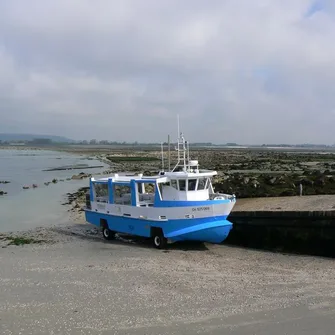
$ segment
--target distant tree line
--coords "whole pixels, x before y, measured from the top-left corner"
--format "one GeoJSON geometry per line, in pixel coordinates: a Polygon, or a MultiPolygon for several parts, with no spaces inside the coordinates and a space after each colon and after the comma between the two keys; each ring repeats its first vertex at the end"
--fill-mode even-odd
{"type": "Polygon", "coordinates": [[[57,144],[59,143],[55,142],[48,138],[35,138],[31,140],[18,140],[6,141],[0,140],[0,145],[52,145],[57,144]]]}
{"type": "MultiPolygon", "coordinates": [[[[161,142],[144,143],[136,141],[132,142],[128,142],[124,141],[120,142],[121,141],[115,141],[101,140],[99,141],[95,139],[90,139],[92,140],[84,140],[77,142],[78,144],[83,145],[131,145],[136,146],[151,145],[158,146],[156,145],[161,145],[161,142]]],[[[206,142],[202,143],[192,143],[192,146],[210,146],[215,145],[210,142],[206,142]]],[[[168,142],[163,142],[164,146],[168,145],[168,142]]],[[[170,145],[176,145],[176,143],[171,142],[170,145]]]]}
{"type": "MultiPolygon", "coordinates": [[[[159,146],[162,144],[160,142],[148,143],[141,143],[137,141],[131,142],[121,141],[123,142],[118,141],[98,140],[94,139],[88,140],[84,140],[73,142],[57,142],[49,138],[34,138],[31,140],[14,140],[10,141],[6,140],[0,140],[0,145],[34,145],[38,146],[59,145],[73,144],[86,145],[112,145],[116,146],[118,145],[122,146],[126,145],[131,146],[159,146]]],[[[292,147],[309,148],[324,148],[335,147],[335,144],[331,145],[319,144],[298,144],[294,145],[286,144],[263,144],[261,145],[246,145],[249,147],[284,147],[288,148],[292,147]]],[[[240,146],[237,143],[231,142],[224,144],[214,144],[210,142],[199,142],[197,143],[189,143],[193,147],[207,147],[211,146],[215,147],[222,146],[240,146]]],[[[171,147],[176,146],[176,143],[170,142],[171,147]]],[[[163,142],[164,147],[168,145],[168,142],[163,142]]]]}

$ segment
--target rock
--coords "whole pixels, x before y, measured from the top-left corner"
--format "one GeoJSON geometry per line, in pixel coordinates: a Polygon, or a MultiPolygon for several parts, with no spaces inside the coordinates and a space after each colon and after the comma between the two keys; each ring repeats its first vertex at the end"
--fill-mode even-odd
{"type": "Polygon", "coordinates": [[[253,187],[256,188],[260,186],[260,184],[257,180],[253,180],[252,183],[253,187]]]}
{"type": "Polygon", "coordinates": [[[288,189],[284,190],[284,191],[280,193],[280,196],[292,196],[296,195],[296,192],[295,191],[290,189],[288,189]]]}
{"type": "Polygon", "coordinates": [[[29,189],[30,187],[25,185],[24,187],[23,185],[23,189],[29,189]]]}
{"type": "Polygon", "coordinates": [[[300,184],[307,186],[313,186],[314,182],[307,179],[301,179],[300,182],[300,184]]]}
{"type": "Polygon", "coordinates": [[[86,174],[82,172],[83,173],[81,173],[78,175],[73,175],[71,179],[79,180],[80,179],[88,178],[90,175],[88,174],[86,174]]]}
{"type": "Polygon", "coordinates": [[[0,195],[6,195],[7,193],[7,192],[0,190],[0,195]]]}
{"type": "Polygon", "coordinates": [[[52,182],[53,183],[57,183],[59,181],[57,179],[53,179],[52,182]]]}
{"type": "Polygon", "coordinates": [[[9,181],[3,180],[5,181],[0,181],[0,184],[7,184],[11,182],[9,181]]]}
{"type": "Polygon", "coordinates": [[[248,184],[250,179],[249,177],[245,177],[243,180],[244,185],[245,184],[248,184]]]}
{"type": "Polygon", "coordinates": [[[319,178],[315,181],[315,185],[324,186],[326,182],[325,181],[325,177],[323,176],[319,178]]]}
{"type": "Polygon", "coordinates": [[[50,183],[51,182],[45,182],[44,185],[48,186],[50,183]]]}
{"type": "Polygon", "coordinates": [[[279,177],[278,178],[276,182],[281,185],[285,185],[286,183],[286,175],[283,175],[279,177]]]}

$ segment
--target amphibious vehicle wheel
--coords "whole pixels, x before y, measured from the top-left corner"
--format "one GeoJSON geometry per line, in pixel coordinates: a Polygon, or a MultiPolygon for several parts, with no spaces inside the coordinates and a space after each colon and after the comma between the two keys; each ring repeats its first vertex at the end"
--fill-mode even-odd
{"type": "Polygon", "coordinates": [[[167,242],[167,238],[165,238],[161,229],[157,229],[153,231],[152,238],[153,243],[154,247],[158,249],[162,249],[166,248],[168,243],[167,242]]]}
{"type": "Polygon", "coordinates": [[[115,238],[115,233],[109,229],[109,228],[105,226],[105,227],[102,228],[102,234],[104,238],[104,239],[109,240],[111,240],[115,238]]]}
{"type": "Polygon", "coordinates": [[[111,231],[108,226],[107,220],[103,219],[100,220],[100,225],[102,232],[103,238],[107,240],[111,240],[115,238],[115,232],[111,231]]]}

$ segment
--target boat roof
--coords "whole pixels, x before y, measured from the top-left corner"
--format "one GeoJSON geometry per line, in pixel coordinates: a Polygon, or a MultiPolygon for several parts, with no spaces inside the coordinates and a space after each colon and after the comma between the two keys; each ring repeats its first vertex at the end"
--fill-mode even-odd
{"type": "Polygon", "coordinates": [[[153,183],[163,183],[167,182],[172,179],[191,179],[204,177],[208,177],[216,175],[217,173],[216,171],[206,170],[196,172],[187,172],[183,171],[173,172],[162,172],[158,175],[152,176],[144,176],[140,174],[138,175],[123,175],[115,174],[111,176],[95,179],[96,178],[91,178],[92,181],[106,183],[110,180],[113,182],[125,182],[127,183],[133,181],[138,182],[143,181],[148,183],[152,182],[153,183]]]}
{"type": "Polygon", "coordinates": [[[202,170],[196,171],[196,170],[191,172],[185,171],[169,172],[165,172],[164,175],[165,176],[169,177],[171,179],[190,178],[196,178],[207,177],[217,175],[217,173],[216,171],[208,170],[202,170]]]}
{"type": "Polygon", "coordinates": [[[108,182],[109,179],[113,182],[130,182],[134,180],[135,182],[138,181],[153,182],[151,183],[160,182],[165,182],[167,181],[167,177],[163,177],[158,175],[156,176],[152,176],[132,175],[121,175],[115,174],[115,175],[107,177],[96,179],[92,178],[91,180],[93,181],[100,182],[108,182]]]}

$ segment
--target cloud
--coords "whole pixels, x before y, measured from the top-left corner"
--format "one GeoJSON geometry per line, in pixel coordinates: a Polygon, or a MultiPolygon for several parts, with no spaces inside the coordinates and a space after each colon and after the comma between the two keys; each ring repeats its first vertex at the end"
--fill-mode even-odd
{"type": "Polygon", "coordinates": [[[1,0],[0,8],[0,132],[10,131],[43,133],[48,132],[78,139],[90,138],[133,141],[165,141],[167,134],[176,135],[176,114],[180,115],[182,127],[190,141],[199,141],[253,143],[294,143],[301,142],[334,143],[333,133],[335,98],[333,84],[335,77],[335,46],[332,42],[335,31],[335,7],[331,1],[285,0],[184,0],[142,0],[98,0],[93,2],[88,0],[29,1],[1,0]]]}

